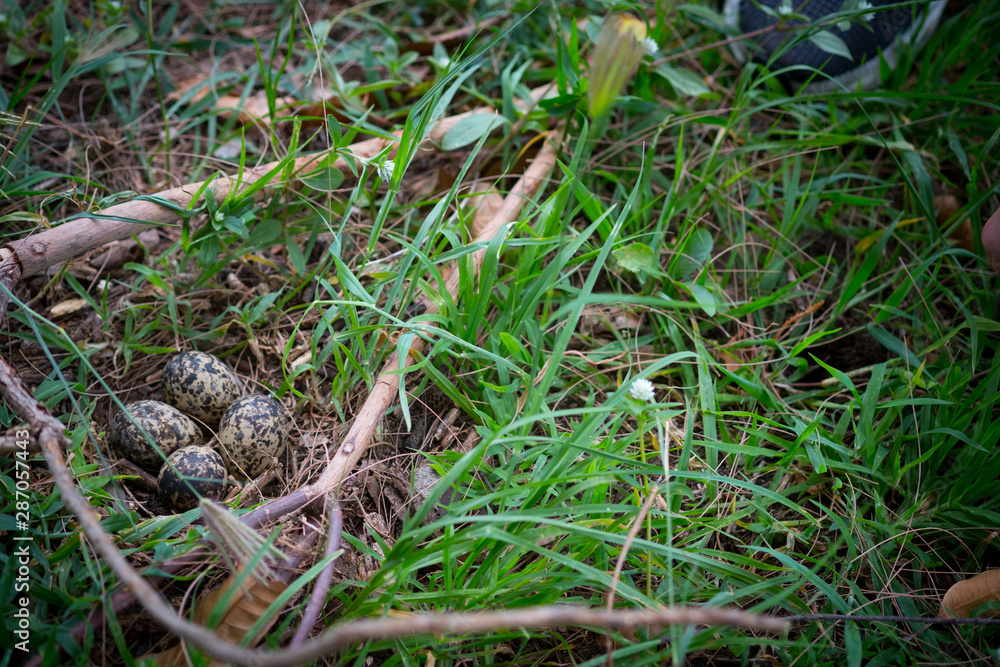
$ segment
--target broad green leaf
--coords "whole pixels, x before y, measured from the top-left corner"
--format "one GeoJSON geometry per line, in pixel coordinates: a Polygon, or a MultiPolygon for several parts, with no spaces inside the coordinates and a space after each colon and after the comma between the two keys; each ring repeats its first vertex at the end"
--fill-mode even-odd
{"type": "Polygon", "coordinates": [[[504,118],[498,114],[476,113],[460,120],[455,126],[448,131],[442,141],[442,148],[447,151],[455,150],[474,143],[481,137],[505,122],[504,118]]]}
{"type": "Polygon", "coordinates": [[[685,286],[692,294],[696,302],[700,305],[707,315],[714,316],[717,310],[717,303],[715,298],[710,291],[701,285],[694,283],[686,283],[685,286]]]}
{"type": "Polygon", "coordinates": [[[327,192],[336,189],[342,184],[345,179],[344,174],[338,169],[331,167],[316,170],[306,177],[301,179],[303,184],[318,191],[327,192]]]}
{"type": "Polygon", "coordinates": [[[671,273],[674,277],[684,279],[692,273],[701,270],[710,257],[714,243],[711,233],[704,229],[698,229],[689,236],[679,252],[680,256],[674,261],[671,273]]]}
{"type": "Polygon", "coordinates": [[[277,220],[273,218],[268,218],[257,225],[251,233],[248,239],[247,244],[251,246],[265,245],[277,240],[281,235],[281,223],[277,220]]]}
{"type": "Polygon", "coordinates": [[[223,220],[223,227],[237,234],[242,238],[247,238],[249,234],[248,229],[241,218],[231,215],[227,215],[223,220]]]}
{"type": "Polygon", "coordinates": [[[711,90],[698,75],[686,69],[673,67],[666,63],[662,63],[651,70],[664,78],[674,89],[679,95],[686,96],[699,96],[709,94],[711,90]]]}
{"type": "Polygon", "coordinates": [[[306,274],[306,260],[300,247],[290,235],[286,235],[286,250],[289,261],[297,274],[302,275],[306,274]]]}
{"type": "Polygon", "coordinates": [[[643,272],[652,273],[659,273],[659,268],[657,258],[655,254],[651,248],[643,243],[635,242],[621,248],[615,249],[612,253],[613,258],[626,270],[639,274],[643,272]]]}
{"type": "Polygon", "coordinates": [[[829,31],[822,31],[808,36],[809,41],[822,51],[831,55],[841,56],[849,60],[853,61],[854,59],[849,49],[841,38],[829,31]]]}
{"type": "Polygon", "coordinates": [[[582,96],[575,93],[568,93],[542,100],[538,105],[543,109],[552,117],[558,117],[566,115],[573,112],[577,107],[582,96]]]}

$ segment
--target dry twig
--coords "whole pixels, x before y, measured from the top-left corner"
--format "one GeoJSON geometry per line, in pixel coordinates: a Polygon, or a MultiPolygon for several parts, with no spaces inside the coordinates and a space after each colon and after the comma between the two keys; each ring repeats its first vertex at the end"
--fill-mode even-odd
{"type": "Polygon", "coordinates": [[[788,629],[783,619],[749,614],[735,609],[703,607],[654,610],[598,610],[572,605],[549,605],[530,608],[490,612],[469,612],[416,614],[401,618],[364,619],[334,626],[309,645],[279,653],[260,655],[270,667],[300,664],[310,660],[317,654],[306,649],[314,648],[328,654],[364,640],[424,634],[452,634],[459,635],[516,628],[528,629],[571,625],[597,628],[604,627],[623,629],[652,625],[720,625],[741,627],[767,633],[781,633],[788,629]]]}
{"type": "MultiPolygon", "coordinates": [[[[153,225],[173,224],[179,217],[175,209],[190,209],[197,194],[207,182],[198,182],[159,192],[153,197],[145,197],[109,207],[88,217],[77,217],[63,224],[0,246],[0,285],[10,290],[20,280],[43,272],[49,267],[68,260],[101,246],[139,233],[153,225]]],[[[225,176],[212,180],[211,189],[220,204],[233,194],[239,194],[271,172],[288,165],[282,162],[273,162],[235,176],[225,176]]],[[[428,134],[423,145],[439,143],[456,124],[471,116],[483,114],[495,115],[493,108],[482,108],[441,119],[428,134]]],[[[350,148],[354,156],[371,159],[388,148],[390,158],[395,155],[396,143],[381,137],[354,143],[350,148]]],[[[319,166],[329,153],[325,151],[293,159],[289,171],[295,175],[305,174],[319,166]]],[[[0,288],[0,322],[6,311],[7,298],[0,288]]],[[[279,181],[272,181],[257,195],[262,197],[266,190],[286,185],[279,181]]],[[[331,166],[347,170],[347,162],[340,156],[331,166]]]]}
{"type": "MultiPolygon", "coordinates": [[[[321,610],[326,602],[326,596],[332,581],[335,561],[331,561],[318,576],[307,605],[301,622],[290,644],[292,648],[298,647],[307,639],[312,628],[319,616],[321,610]]],[[[330,558],[340,547],[343,525],[343,518],[339,503],[335,502],[332,509],[326,549],[323,558],[330,558]]]]}
{"type": "Polygon", "coordinates": [[[22,452],[26,452],[34,454],[39,453],[41,449],[37,442],[31,438],[22,438],[17,436],[16,433],[0,434],[0,456],[7,457],[12,457],[17,454],[22,452]],[[23,447],[21,443],[26,443],[23,447]]]}
{"type": "MultiPolygon", "coordinates": [[[[632,543],[641,527],[645,517],[659,493],[658,489],[654,489],[648,496],[642,506],[624,542],[613,573],[606,608],[607,613],[614,609],[614,601],[617,585],[632,543]]],[[[608,667],[613,667],[614,663],[612,655],[614,649],[610,628],[606,632],[605,644],[607,653],[606,659],[608,667]]]]}

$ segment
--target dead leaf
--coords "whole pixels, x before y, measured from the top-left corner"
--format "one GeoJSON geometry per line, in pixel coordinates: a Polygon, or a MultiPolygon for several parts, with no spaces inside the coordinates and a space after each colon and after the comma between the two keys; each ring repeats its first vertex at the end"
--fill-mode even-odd
{"type": "MultiPolygon", "coordinates": [[[[987,571],[953,585],[949,589],[942,600],[942,609],[938,616],[945,618],[967,618],[978,607],[988,602],[1000,602],[1000,569],[987,571]]],[[[987,610],[983,615],[987,617],[995,617],[1000,616],[1000,609],[987,610]]]]}
{"type": "Polygon", "coordinates": [[[450,189],[455,181],[455,175],[442,167],[434,167],[426,171],[420,172],[406,183],[406,195],[409,201],[422,202],[441,193],[450,189]]]}
{"type": "Polygon", "coordinates": [[[65,300],[53,305],[50,309],[51,318],[57,318],[74,313],[86,308],[90,305],[86,300],[79,298],[65,300]]]}
{"type": "MultiPolygon", "coordinates": [[[[189,103],[195,103],[212,94],[215,100],[213,107],[221,117],[227,118],[235,111],[240,122],[245,124],[258,123],[265,127],[270,127],[270,106],[265,92],[259,91],[248,95],[241,104],[241,95],[217,95],[206,78],[193,78],[180,81],[173,92],[168,95],[169,100],[178,100],[193,89],[200,86],[191,96],[189,103]]],[[[317,122],[329,115],[334,115],[341,123],[354,123],[350,117],[342,113],[344,107],[336,97],[312,100],[301,100],[291,96],[275,98],[275,110],[278,117],[289,118],[296,115],[317,122]]],[[[368,114],[369,120],[387,126],[391,125],[386,120],[373,114],[368,114]]],[[[358,103],[362,109],[369,103],[365,94],[358,99],[358,103]]]]}
{"type": "Polygon", "coordinates": [[[961,206],[958,200],[954,195],[948,194],[944,195],[939,195],[934,197],[934,203],[936,210],[936,221],[940,224],[945,222],[959,212],[961,206]]]}
{"type": "MultiPolygon", "coordinates": [[[[934,201],[936,212],[936,220],[939,227],[943,226],[946,222],[957,214],[962,208],[957,198],[953,194],[935,196],[934,201]]],[[[974,253],[974,237],[970,220],[966,219],[951,232],[950,238],[958,243],[959,247],[974,253]]]]}
{"type": "Polygon", "coordinates": [[[474,206],[476,210],[473,219],[471,233],[474,238],[478,237],[480,233],[499,212],[504,202],[504,198],[495,191],[489,191],[471,198],[469,203],[474,206]]]}
{"type": "Polygon", "coordinates": [[[641,317],[631,310],[616,305],[591,305],[583,309],[578,327],[581,334],[591,337],[597,337],[608,333],[613,330],[621,332],[623,336],[635,334],[641,323],[641,317]]]}
{"type": "MultiPolygon", "coordinates": [[[[263,581],[251,575],[245,579],[242,586],[231,597],[227,608],[214,631],[221,641],[239,644],[262,615],[287,587],[287,583],[280,580],[263,581]]],[[[233,575],[218,588],[199,600],[194,609],[194,621],[201,625],[205,625],[219,600],[236,584],[237,575],[233,575]]],[[[187,664],[182,645],[178,644],[168,650],[142,657],[153,658],[156,664],[162,667],[187,664]]],[[[272,614],[249,642],[248,647],[254,647],[279,618],[280,614],[272,614]]],[[[214,659],[209,662],[209,667],[221,667],[225,662],[214,659]]]]}

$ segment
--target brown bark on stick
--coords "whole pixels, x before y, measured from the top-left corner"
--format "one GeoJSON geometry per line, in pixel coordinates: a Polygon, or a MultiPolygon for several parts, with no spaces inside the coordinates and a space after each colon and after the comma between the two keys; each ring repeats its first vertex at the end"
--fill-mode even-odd
{"type": "MultiPolygon", "coordinates": [[[[299,626],[290,643],[290,647],[296,647],[304,643],[319,617],[320,613],[326,602],[326,598],[333,578],[335,562],[331,560],[317,578],[299,626]]],[[[324,554],[324,558],[329,558],[339,549],[342,536],[343,520],[341,509],[338,503],[334,503],[331,514],[327,545],[324,554]]]]}
{"type": "MultiPolygon", "coordinates": [[[[617,586],[631,545],[641,528],[646,515],[659,494],[659,488],[654,488],[643,504],[627,535],[617,560],[613,573],[605,610],[609,612],[614,609],[614,600],[617,586]]],[[[609,628],[606,633],[605,642],[606,652],[606,664],[610,667],[614,667],[613,652],[613,639],[609,628]]]]}
{"type": "Polygon", "coordinates": [[[501,17],[495,16],[448,32],[433,36],[424,41],[408,42],[401,49],[413,50],[423,55],[431,55],[434,45],[439,44],[449,47],[453,47],[466,40],[475,33],[486,30],[500,22],[501,17]]]}
{"type": "Polygon", "coordinates": [[[651,625],[719,625],[741,627],[769,633],[780,633],[787,630],[787,624],[780,618],[750,614],[737,609],[708,607],[612,611],[592,609],[576,605],[549,605],[529,608],[491,612],[468,612],[415,614],[401,618],[362,619],[335,626],[310,643],[300,648],[266,656],[268,667],[281,667],[306,663],[316,655],[312,649],[328,654],[358,642],[372,639],[443,633],[459,635],[516,628],[527,629],[568,625],[628,629],[651,625]]]}
{"type": "Polygon", "coordinates": [[[148,582],[133,569],[102,528],[97,514],[77,487],[63,457],[63,451],[69,444],[64,425],[51,415],[29,392],[12,367],[0,357],[0,384],[10,405],[29,425],[32,434],[41,447],[54,481],[64,504],[76,517],[95,550],[114,572],[121,582],[131,588],[136,598],[151,615],[169,631],[201,647],[215,645],[213,653],[226,660],[244,663],[252,656],[248,652],[231,645],[221,645],[211,631],[181,619],[148,582]]]}
{"type": "MultiPolygon", "coordinates": [[[[0,247],[0,281],[15,265],[20,270],[12,282],[43,272],[49,267],[109,243],[141,232],[155,224],[161,225],[174,223],[179,217],[173,209],[148,199],[138,199],[109,207],[90,217],[75,218],[65,223],[0,247]]],[[[215,179],[211,185],[216,201],[220,203],[233,193],[243,192],[269,172],[280,166],[282,162],[273,162],[235,176],[225,176],[215,179]]],[[[482,108],[441,119],[428,134],[423,144],[439,143],[457,123],[471,116],[484,114],[496,115],[493,108],[482,108]]],[[[155,197],[180,208],[189,208],[198,192],[204,185],[205,181],[181,186],[157,193],[155,197]]],[[[353,144],[350,149],[355,156],[371,159],[389,147],[389,159],[395,155],[396,142],[381,138],[373,138],[353,144]]],[[[297,175],[317,167],[329,153],[323,152],[295,158],[290,171],[297,175]]],[[[339,156],[333,166],[340,169],[347,169],[347,162],[339,156]]],[[[273,181],[265,189],[281,186],[283,182],[273,181]]]]}
{"type": "MultiPolygon", "coordinates": [[[[179,217],[174,211],[149,199],[138,199],[108,207],[90,217],[75,218],[63,224],[0,246],[0,323],[5,315],[7,302],[3,288],[11,289],[19,280],[42,272],[52,266],[111,242],[137,234],[154,225],[173,224],[179,217]]],[[[211,185],[217,202],[222,202],[235,190],[238,195],[282,163],[278,161],[246,170],[241,175],[219,177],[211,185]]],[[[451,129],[464,119],[478,115],[498,115],[493,107],[483,107],[439,120],[424,139],[421,148],[440,143],[451,129]]],[[[354,143],[348,148],[353,155],[367,159],[376,156],[390,146],[388,158],[394,158],[396,150],[395,141],[381,138],[373,138],[354,143]]],[[[181,208],[188,208],[204,181],[156,193],[155,197],[181,208]]],[[[290,172],[298,175],[317,167],[330,153],[324,151],[294,159],[290,172]]],[[[552,84],[533,89],[526,100],[517,104],[527,111],[554,91],[552,84]]],[[[339,156],[332,166],[347,170],[347,162],[339,156]]],[[[265,186],[264,191],[285,185],[280,181],[275,181],[265,186]]],[[[398,138],[403,134],[400,130],[393,134],[398,138]]]]}

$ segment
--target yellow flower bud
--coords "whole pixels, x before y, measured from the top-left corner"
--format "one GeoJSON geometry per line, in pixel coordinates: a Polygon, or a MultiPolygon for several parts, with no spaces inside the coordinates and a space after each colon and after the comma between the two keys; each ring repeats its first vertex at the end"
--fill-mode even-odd
{"type": "Polygon", "coordinates": [[[591,61],[588,94],[588,105],[589,115],[594,119],[608,112],[638,65],[644,54],[643,40],[646,36],[646,25],[632,16],[625,14],[608,16],[603,23],[591,61]]]}

